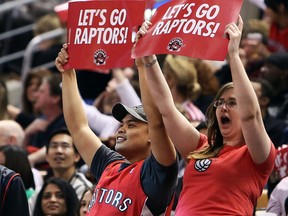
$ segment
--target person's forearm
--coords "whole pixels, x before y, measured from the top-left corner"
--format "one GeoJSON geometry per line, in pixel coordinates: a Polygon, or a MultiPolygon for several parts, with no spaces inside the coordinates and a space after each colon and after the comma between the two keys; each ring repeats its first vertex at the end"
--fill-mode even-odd
{"type": "MultiPolygon", "coordinates": [[[[167,106],[168,104],[172,106],[174,103],[173,98],[171,94],[170,89],[161,70],[159,66],[157,62],[156,63],[154,63],[158,65],[157,68],[155,65],[150,67],[146,67],[147,82],[149,83],[149,87],[151,94],[153,97],[157,107],[162,115],[163,116],[167,110],[167,106]],[[163,103],[163,98],[165,98],[165,103],[163,103]]],[[[143,58],[143,62],[145,65],[153,63],[157,56],[153,55],[148,57],[143,58]]]]}
{"type": "Polygon", "coordinates": [[[29,161],[32,167],[34,167],[36,164],[41,163],[46,161],[46,148],[45,146],[43,147],[37,151],[30,154],[28,156],[29,161]]]}
{"type": "Polygon", "coordinates": [[[119,123],[116,119],[109,115],[106,115],[102,113],[95,107],[87,104],[83,101],[82,102],[83,106],[85,110],[88,122],[90,127],[95,133],[99,135],[100,138],[108,138],[109,136],[113,136],[119,127],[120,124],[119,123]]]}
{"type": "Polygon", "coordinates": [[[249,118],[256,115],[256,113],[261,113],[260,108],[258,104],[258,100],[255,93],[250,81],[247,75],[243,65],[241,61],[240,56],[235,53],[229,59],[232,77],[233,83],[234,83],[235,95],[237,99],[238,108],[242,111],[238,113],[242,119],[249,118]]]}
{"type": "Polygon", "coordinates": [[[119,95],[121,102],[127,106],[131,107],[134,106],[141,104],[141,101],[135,90],[127,78],[121,82],[116,88],[117,94],[119,95]]]}

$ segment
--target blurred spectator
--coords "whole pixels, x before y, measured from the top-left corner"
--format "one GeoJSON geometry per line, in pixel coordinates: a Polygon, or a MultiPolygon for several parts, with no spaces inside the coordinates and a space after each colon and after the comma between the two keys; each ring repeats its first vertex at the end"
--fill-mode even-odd
{"type": "Polygon", "coordinates": [[[78,211],[79,201],[75,192],[71,185],[66,181],[59,178],[51,178],[45,181],[43,186],[37,197],[36,205],[34,211],[33,216],[48,216],[52,215],[71,216],[77,216],[78,214],[77,209],[78,211]]]}
{"type": "Polygon", "coordinates": [[[193,101],[196,106],[204,113],[205,113],[208,107],[212,102],[214,98],[214,97],[219,89],[220,85],[218,80],[214,73],[215,71],[214,67],[207,61],[200,59],[194,59],[190,59],[194,65],[197,72],[198,80],[199,83],[201,87],[201,91],[199,96],[195,99],[193,101]]]}
{"type": "MultiPolygon", "coordinates": [[[[54,62],[55,58],[57,55],[62,46],[63,42],[63,37],[61,34],[61,36],[43,41],[38,45],[38,50],[34,53],[32,61],[32,68],[38,66],[45,64],[45,63],[54,62]]],[[[63,27],[59,17],[54,13],[50,13],[42,17],[35,23],[34,32],[34,37],[53,30],[63,27]]],[[[52,65],[54,66],[47,68],[49,69],[53,72],[58,73],[58,72],[54,64],[52,65]]]]}
{"type": "Polygon", "coordinates": [[[266,211],[271,213],[275,213],[278,216],[286,216],[285,205],[286,198],[288,197],[288,177],[285,177],[280,181],[272,192],[270,197],[269,199],[268,206],[266,211]]]}
{"type": "MultiPolygon", "coordinates": [[[[34,24],[42,17],[47,14],[54,12],[54,7],[58,5],[68,1],[60,0],[42,0],[40,1],[36,1],[25,4],[8,11],[0,14],[0,32],[5,32],[16,29],[22,27],[26,27],[29,25],[34,24]]],[[[2,56],[24,50],[33,37],[33,31],[29,30],[21,34],[8,38],[4,40],[0,41],[0,48],[2,56]]],[[[1,69],[4,73],[16,73],[20,75],[22,66],[23,58],[20,58],[4,64],[5,65],[0,65],[1,69]]],[[[10,0],[3,0],[3,2],[7,2],[10,0]]]]}
{"type": "Polygon", "coordinates": [[[22,148],[18,146],[12,145],[3,145],[5,146],[0,146],[0,165],[2,165],[20,174],[21,177],[23,181],[26,194],[28,200],[34,194],[35,190],[35,184],[32,170],[28,159],[28,155],[26,151],[22,148]]]}
{"type": "MultiPolygon", "coordinates": [[[[4,120],[0,121],[0,146],[5,145],[15,145],[20,147],[24,149],[23,145],[24,137],[24,131],[18,123],[12,120],[4,120]]],[[[36,189],[42,187],[43,183],[43,178],[41,174],[37,169],[33,168],[32,167],[33,176],[36,188],[36,189]]]]}
{"type": "Polygon", "coordinates": [[[276,118],[280,118],[288,122],[288,84],[287,86],[288,80],[288,53],[272,53],[269,57],[265,59],[264,65],[261,69],[260,76],[268,81],[272,86],[275,92],[274,96],[271,100],[269,107],[269,113],[276,118]]]}
{"type": "Polygon", "coordinates": [[[79,216],[85,216],[88,211],[88,207],[90,202],[92,199],[93,194],[93,190],[94,189],[90,188],[86,190],[83,194],[80,200],[79,212],[79,216]]]}
{"type": "Polygon", "coordinates": [[[8,99],[8,92],[6,84],[3,80],[0,80],[0,120],[7,119],[9,119],[8,110],[7,111],[8,99]]]}
{"type": "Polygon", "coordinates": [[[163,71],[164,75],[172,94],[173,98],[175,104],[180,104],[185,110],[189,116],[190,122],[196,125],[201,121],[205,121],[205,117],[201,110],[198,107],[194,105],[192,101],[196,99],[199,95],[201,91],[201,87],[198,81],[197,72],[192,62],[189,61],[189,58],[179,56],[167,55],[164,61],[163,66],[163,71]]]}
{"type": "Polygon", "coordinates": [[[0,146],[8,144],[11,145],[17,145],[23,147],[23,143],[24,137],[25,136],[24,131],[20,125],[16,122],[13,120],[1,120],[0,123],[0,146]]]}
{"type": "Polygon", "coordinates": [[[22,101],[21,108],[16,107],[12,105],[8,105],[8,111],[10,118],[14,119],[16,121],[25,129],[34,119],[42,113],[34,107],[36,100],[36,93],[42,82],[42,79],[46,76],[47,76],[51,75],[51,71],[50,71],[46,69],[36,69],[31,71],[30,71],[25,78],[22,89],[22,101]]]}
{"type": "Polygon", "coordinates": [[[248,28],[243,35],[241,41],[242,61],[245,67],[246,71],[246,72],[250,78],[255,78],[259,76],[260,70],[263,64],[264,59],[268,57],[271,54],[268,48],[268,42],[266,29],[265,22],[268,26],[267,22],[266,22],[259,20],[253,19],[255,20],[249,20],[248,24],[248,28]]]}
{"type": "Polygon", "coordinates": [[[287,125],[283,119],[279,119],[274,117],[269,114],[268,109],[270,102],[274,95],[274,92],[273,88],[267,80],[263,79],[255,79],[251,82],[256,94],[258,99],[265,128],[267,132],[275,147],[277,148],[283,144],[282,141],[284,133],[284,129],[287,125]]]}
{"type": "Polygon", "coordinates": [[[24,186],[21,178],[19,174],[11,170],[4,166],[0,165],[0,202],[1,206],[0,211],[0,216],[10,216],[14,215],[29,216],[29,211],[27,199],[25,192],[24,186]]]}
{"type": "Polygon", "coordinates": [[[288,35],[288,1],[286,0],[264,0],[266,7],[267,5],[265,12],[266,16],[270,19],[270,27],[268,39],[270,40],[268,42],[269,48],[272,52],[287,52],[288,50],[288,39],[287,41],[288,35]]]}
{"type": "Polygon", "coordinates": [[[32,165],[38,164],[46,161],[45,158],[46,146],[49,138],[54,130],[61,128],[66,127],[62,109],[62,90],[60,85],[61,81],[61,77],[60,74],[51,74],[53,75],[44,78],[36,94],[36,101],[34,105],[35,109],[39,110],[42,115],[34,120],[25,130],[25,135],[24,146],[26,146],[31,154],[29,156],[29,160],[32,165]]]}

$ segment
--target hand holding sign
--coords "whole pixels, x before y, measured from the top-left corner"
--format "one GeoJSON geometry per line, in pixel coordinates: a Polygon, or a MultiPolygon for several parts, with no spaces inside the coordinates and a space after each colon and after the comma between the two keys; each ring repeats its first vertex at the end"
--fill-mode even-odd
{"type": "Polygon", "coordinates": [[[136,46],[132,57],[137,57],[146,56],[152,54],[174,54],[187,56],[197,58],[216,60],[224,60],[226,56],[228,42],[226,38],[223,38],[226,24],[237,20],[240,10],[242,4],[242,0],[229,1],[217,0],[212,0],[208,3],[204,3],[200,0],[183,0],[181,1],[172,1],[165,4],[158,8],[151,20],[152,24],[144,38],[139,41],[136,46]]]}
{"type": "Polygon", "coordinates": [[[127,67],[133,65],[133,61],[131,58],[131,51],[133,44],[133,35],[137,30],[138,26],[142,23],[144,15],[145,4],[145,0],[129,1],[112,1],[89,1],[69,2],[68,21],[67,25],[69,54],[70,58],[65,68],[70,68],[96,70],[100,71],[117,67],[127,67]]]}

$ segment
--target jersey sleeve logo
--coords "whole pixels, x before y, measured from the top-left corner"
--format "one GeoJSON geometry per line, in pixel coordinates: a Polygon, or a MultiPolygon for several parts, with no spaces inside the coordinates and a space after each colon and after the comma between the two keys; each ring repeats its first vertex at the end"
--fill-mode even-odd
{"type": "Polygon", "coordinates": [[[203,172],[205,171],[209,168],[211,163],[212,163],[212,160],[208,159],[200,159],[202,160],[197,160],[195,163],[194,168],[199,172],[203,172]]]}

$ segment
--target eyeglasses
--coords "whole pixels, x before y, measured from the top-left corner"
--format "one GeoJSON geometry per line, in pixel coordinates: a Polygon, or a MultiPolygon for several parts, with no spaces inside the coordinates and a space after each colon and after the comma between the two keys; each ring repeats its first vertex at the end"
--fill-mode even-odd
{"type": "Polygon", "coordinates": [[[226,107],[231,108],[235,108],[237,107],[237,103],[235,99],[229,99],[227,100],[221,99],[217,100],[216,100],[213,105],[215,106],[213,107],[220,108],[224,106],[225,103],[226,105],[226,107]]]}

